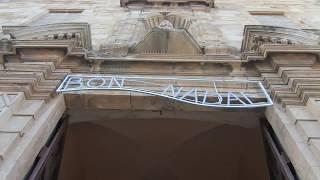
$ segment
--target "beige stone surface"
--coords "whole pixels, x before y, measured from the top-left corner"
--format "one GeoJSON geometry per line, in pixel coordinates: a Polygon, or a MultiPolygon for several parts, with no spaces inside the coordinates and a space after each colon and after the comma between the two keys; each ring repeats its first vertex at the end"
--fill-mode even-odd
{"type": "Polygon", "coordinates": [[[316,173],[314,173],[309,175],[306,179],[307,180],[316,180],[320,179],[320,167],[318,166],[314,166],[310,169],[314,172],[316,173]]]}
{"type": "Polygon", "coordinates": [[[320,133],[319,128],[320,130],[320,123],[316,121],[299,121],[296,125],[298,130],[299,130],[304,138],[304,139],[307,143],[310,139],[320,139],[320,133]]]}
{"type": "Polygon", "coordinates": [[[316,117],[317,117],[318,120],[320,120],[320,99],[318,98],[310,98],[310,100],[308,102],[307,107],[309,111],[310,112],[316,117]]]}
{"type": "Polygon", "coordinates": [[[16,133],[1,133],[0,136],[0,156],[1,162],[7,159],[7,155],[13,150],[16,148],[16,142],[18,141],[19,137],[20,136],[16,133]]]}
{"type": "Polygon", "coordinates": [[[41,100],[29,100],[25,101],[14,111],[14,115],[21,116],[30,116],[34,119],[37,119],[38,114],[39,115],[41,107],[43,106],[45,102],[41,100]]]}
{"type": "Polygon", "coordinates": [[[17,112],[26,112],[26,110],[31,110],[26,114],[11,114],[10,118],[6,119],[0,119],[0,179],[13,180],[21,179],[25,176],[39,152],[40,150],[46,142],[53,129],[65,110],[65,105],[63,97],[61,95],[54,98],[48,103],[44,104],[43,101],[35,101],[25,100],[20,102],[19,106],[17,106],[17,112]],[[26,106],[26,104],[33,105],[32,107],[26,106]],[[36,114],[29,114],[32,112],[36,114]]]}
{"type": "MultiPolygon", "coordinates": [[[[0,62],[6,60],[5,66],[0,65],[0,91],[20,92],[19,100],[14,103],[0,108],[0,130],[16,132],[0,132],[0,179],[21,179],[28,169],[57,121],[65,110],[64,98],[60,95],[56,96],[55,90],[66,74],[73,73],[83,73],[161,75],[212,77],[219,79],[249,79],[262,80],[275,102],[275,106],[268,108],[265,114],[288,155],[301,179],[319,179],[319,143],[320,131],[319,122],[320,118],[319,101],[314,97],[319,97],[320,66],[317,48],[302,50],[298,48],[274,54],[268,52],[277,52],[278,46],[260,45],[259,50],[264,54],[253,62],[245,63],[238,59],[243,35],[244,26],[264,23],[284,26],[293,25],[297,28],[306,29],[320,29],[320,5],[318,0],[303,1],[299,0],[215,0],[215,7],[208,11],[173,9],[169,8],[165,10],[195,22],[189,31],[196,37],[200,44],[205,44],[209,56],[205,57],[168,56],[167,59],[160,56],[146,55],[125,60],[121,57],[91,64],[79,56],[71,57],[66,55],[67,49],[24,48],[12,55],[4,58],[0,54],[0,62]],[[263,21],[248,11],[271,13],[284,14],[283,18],[267,17],[263,21]],[[227,54],[230,58],[215,56],[211,54],[227,54]],[[20,132],[24,132],[24,136],[19,136],[20,132]]],[[[13,0],[6,2],[0,2],[0,26],[15,26],[36,24],[40,18],[47,16],[50,9],[83,9],[83,13],[68,18],[54,17],[48,18],[52,22],[87,22],[90,26],[93,49],[108,48],[103,46],[108,42],[113,42],[120,46],[113,49],[118,52],[129,47],[120,47],[123,42],[131,43],[136,41],[133,37],[141,20],[145,20],[159,14],[157,9],[131,10],[121,8],[119,0],[27,0],[13,0]]],[[[198,115],[190,112],[186,113],[182,110],[195,111],[199,110],[192,106],[188,106],[134,93],[105,93],[101,92],[94,94],[84,92],[65,95],[67,106],[86,110],[74,117],[73,121],[89,116],[88,108],[94,117],[101,118],[117,118],[130,116],[139,117],[155,117],[162,115],[169,117],[175,117],[182,112],[184,118],[194,119],[198,115]],[[126,110],[119,114],[118,109],[126,110]],[[109,110],[102,112],[98,109],[109,110]],[[147,112],[143,110],[154,110],[147,112]]],[[[234,121],[222,118],[218,122],[250,126],[253,122],[242,122],[237,119],[246,118],[245,111],[240,115],[235,112],[219,112],[214,110],[203,114],[203,120],[208,122],[213,115],[228,113],[228,116],[237,117],[234,121]]],[[[260,111],[253,115],[256,118],[263,115],[260,111]]],[[[280,39],[280,43],[289,41],[286,39],[280,39]]],[[[267,36],[261,39],[275,38],[267,36]]],[[[317,40],[306,39],[313,42],[317,40]]],[[[62,39],[61,34],[56,34],[62,39]]]]}
{"type": "Polygon", "coordinates": [[[287,154],[294,166],[297,172],[300,179],[306,179],[309,177],[317,177],[318,172],[315,167],[320,166],[320,160],[317,155],[314,154],[314,151],[311,151],[310,144],[307,143],[306,139],[305,139],[308,135],[303,136],[301,132],[297,126],[300,122],[304,123],[307,122],[316,123],[313,121],[299,121],[296,125],[285,112],[285,110],[279,107],[275,106],[273,107],[267,108],[266,115],[267,119],[271,124],[275,132],[287,154]]]}
{"type": "Polygon", "coordinates": [[[320,158],[320,139],[311,139],[309,143],[310,143],[310,147],[312,151],[319,160],[320,158]]]}
{"type": "Polygon", "coordinates": [[[311,114],[307,109],[305,106],[287,106],[287,108],[286,109],[289,116],[293,121],[294,119],[294,123],[299,123],[296,121],[317,121],[316,117],[311,114]]]}
{"type": "Polygon", "coordinates": [[[0,133],[17,133],[21,136],[32,126],[32,122],[33,120],[32,116],[12,116],[11,118],[6,121],[2,121],[0,124],[0,133]]]}
{"type": "MultiPolygon", "coordinates": [[[[202,29],[215,29],[216,32],[212,33],[209,31],[203,34],[206,39],[211,39],[212,47],[216,41],[215,34],[220,34],[218,38],[223,38],[225,42],[238,49],[240,48],[244,25],[251,24],[261,24],[254,16],[250,15],[249,11],[283,11],[285,15],[291,22],[299,27],[314,29],[320,28],[320,20],[316,17],[320,16],[319,9],[319,3],[314,0],[310,1],[290,0],[279,1],[273,0],[264,1],[244,0],[232,0],[228,1],[220,0],[216,0],[215,4],[215,8],[211,8],[209,12],[194,11],[193,19],[202,18],[198,20],[202,29]]],[[[98,0],[92,1],[78,0],[68,1],[58,0],[54,1],[42,0],[30,0],[26,1],[16,0],[0,3],[0,25],[26,25],[40,18],[48,12],[48,9],[81,9],[85,10],[77,18],[68,21],[77,22],[87,22],[91,25],[92,33],[93,46],[97,48],[106,41],[117,33],[121,28],[119,24],[128,22],[132,18],[152,13],[147,11],[143,12],[138,10],[129,12],[125,9],[120,7],[120,0],[108,0],[104,1],[98,0]]],[[[189,13],[183,11],[177,14],[189,13]]],[[[268,20],[273,22],[273,19],[268,20]]],[[[135,20],[133,23],[137,23],[135,20]]]]}

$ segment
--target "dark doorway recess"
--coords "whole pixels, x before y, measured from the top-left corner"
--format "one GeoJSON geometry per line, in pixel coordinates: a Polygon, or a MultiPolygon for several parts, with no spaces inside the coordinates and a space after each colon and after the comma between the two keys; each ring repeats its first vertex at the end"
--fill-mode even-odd
{"type": "Polygon", "coordinates": [[[222,123],[183,119],[107,119],[105,120],[95,120],[70,124],[68,128],[60,171],[59,180],[86,180],[93,179],[98,180],[102,179],[123,180],[192,180],[196,179],[203,180],[221,179],[232,180],[269,180],[267,162],[258,121],[255,126],[247,127],[222,123]]]}
{"type": "Polygon", "coordinates": [[[298,178],[294,168],[292,164],[281,145],[277,137],[268,121],[266,119],[262,119],[261,122],[261,129],[263,136],[268,162],[269,171],[271,180],[298,180],[298,178]]]}
{"type": "Polygon", "coordinates": [[[31,169],[24,179],[27,180],[55,180],[58,178],[59,170],[62,154],[64,143],[65,136],[68,123],[67,124],[68,118],[69,117],[65,116],[64,117],[60,119],[44,147],[41,150],[33,164],[32,168],[31,169]]]}
{"type": "Polygon", "coordinates": [[[67,180],[107,179],[120,180],[124,179],[149,180],[188,180],[194,179],[205,180],[210,179],[251,180],[293,180],[298,179],[293,167],[285,153],[267,120],[261,120],[256,126],[248,128],[234,125],[183,119],[168,119],[106,120],[75,123],[68,125],[66,116],[60,121],[35,161],[34,165],[25,179],[38,180],[67,180]]]}

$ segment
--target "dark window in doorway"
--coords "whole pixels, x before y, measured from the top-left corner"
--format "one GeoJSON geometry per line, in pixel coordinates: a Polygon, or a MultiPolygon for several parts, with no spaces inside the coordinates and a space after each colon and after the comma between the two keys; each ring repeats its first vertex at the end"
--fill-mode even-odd
{"type": "Polygon", "coordinates": [[[51,135],[48,139],[46,144],[44,146],[40,151],[33,164],[29,172],[25,177],[24,180],[55,180],[58,178],[58,174],[60,165],[60,162],[62,157],[62,153],[67,125],[68,117],[64,115],[57,124],[51,135]]]}
{"type": "Polygon", "coordinates": [[[264,120],[261,120],[261,132],[262,132],[265,144],[265,147],[267,155],[269,169],[270,175],[271,180],[298,180],[298,177],[292,164],[281,145],[272,128],[268,121],[266,119],[262,119],[264,120]]]}

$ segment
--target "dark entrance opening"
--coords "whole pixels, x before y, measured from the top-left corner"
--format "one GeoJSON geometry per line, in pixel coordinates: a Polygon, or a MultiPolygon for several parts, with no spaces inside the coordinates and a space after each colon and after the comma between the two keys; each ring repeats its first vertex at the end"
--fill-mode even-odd
{"type": "Polygon", "coordinates": [[[127,111],[116,110],[112,111],[102,110],[80,110],[74,109],[69,111],[70,115],[70,123],[68,127],[60,170],[59,179],[64,180],[110,179],[117,180],[135,179],[140,180],[192,180],[196,179],[203,180],[221,179],[232,180],[258,180],[269,179],[269,174],[264,146],[258,119],[259,111],[253,110],[234,112],[225,111],[207,112],[175,112],[127,111]],[[235,120],[235,115],[241,118],[235,120]]]}
{"type": "Polygon", "coordinates": [[[249,180],[263,179],[286,180],[297,179],[292,165],[289,161],[266,120],[258,121],[256,126],[246,127],[229,124],[186,119],[163,119],[159,118],[147,119],[124,119],[91,121],[69,124],[66,132],[67,121],[65,117],[60,122],[36,160],[33,168],[25,179],[55,179],[66,180],[107,179],[120,180],[124,179],[151,180],[174,180],[178,179],[187,180],[199,179],[204,180],[208,179],[249,180]]]}
{"type": "Polygon", "coordinates": [[[271,126],[266,119],[262,119],[261,122],[261,130],[263,135],[263,139],[264,139],[268,162],[270,175],[270,179],[275,180],[294,180],[298,179],[298,177],[292,164],[281,145],[273,130],[271,126]]]}

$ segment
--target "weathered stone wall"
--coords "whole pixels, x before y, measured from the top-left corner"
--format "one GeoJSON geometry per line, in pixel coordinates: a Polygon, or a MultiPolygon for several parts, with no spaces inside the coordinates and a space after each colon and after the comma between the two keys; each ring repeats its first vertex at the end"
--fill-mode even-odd
{"type": "MultiPolygon", "coordinates": [[[[5,68],[0,67],[0,91],[7,92],[24,92],[26,101],[38,100],[42,104],[46,105],[37,109],[45,112],[34,125],[16,129],[12,139],[0,137],[0,178],[11,179],[21,179],[44,142],[45,138],[34,148],[31,147],[38,137],[48,137],[58,118],[58,113],[50,123],[40,120],[57,109],[60,114],[65,110],[61,95],[51,99],[55,94],[54,90],[66,74],[73,73],[130,73],[134,74],[190,76],[214,76],[218,77],[258,79],[263,81],[275,99],[277,105],[268,109],[266,115],[273,127],[301,179],[320,179],[319,169],[320,159],[319,154],[320,144],[318,103],[319,93],[319,56],[307,54],[308,55],[287,54],[288,50],[279,55],[271,55],[266,59],[262,55],[260,61],[252,61],[241,66],[242,60],[233,61],[232,68],[224,64],[210,64],[183,57],[177,62],[163,63],[149,61],[133,62],[125,62],[120,59],[113,61],[97,62],[90,65],[83,57],[66,56],[64,50],[32,49],[25,47],[15,54],[0,56],[0,63],[5,64],[5,68]],[[28,131],[21,142],[18,133],[28,131]],[[291,105],[284,108],[278,104],[291,105]],[[192,62],[182,62],[182,58],[192,62]],[[45,126],[50,129],[41,128],[45,126]]],[[[196,11],[177,9],[165,9],[160,11],[169,11],[196,21],[197,26],[193,26],[190,32],[200,41],[210,48],[209,55],[216,50],[220,56],[223,50],[229,48],[239,54],[245,25],[260,24],[257,18],[251,15],[249,11],[283,12],[287,20],[281,24],[281,18],[263,18],[270,24],[286,26],[295,24],[297,28],[306,29],[320,29],[320,5],[319,0],[310,0],[306,1],[296,0],[229,0],[231,1],[217,0],[214,7],[208,11],[196,11]]],[[[30,0],[26,1],[18,0],[0,0],[0,26],[9,26],[30,25],[38,19],[47,15],[49,9],[83,9],[84,11],[75,18],[52,17],[48,18],[48,23],[57,22],[86,22],[90,24],[92,43],[94,49],[98,49],[107,42],[114,41],[130,40],[137,30],[140,18],[145,18],[157,14],[159,9],[130,10],[120,7],[120,0],[30,0]]],[[[14,118],[14,114],[5,114],[0,108],[0,118],[3,122],[0,126],[6,132],[10,130],[6,120],[14,118]]],[[[216,63],[218,56],[209,57],[210,63],[216,63]]],[[[26,118],[27,125],[34,121],[26,118]]],[[[310,49],[304,49],[303,53],[309,53],[310,49]]],[[[296,53],[298,49],[291,49],[291,52],[296,53]]],[[[23,108],[25,103],[21,102],[23,108]]]]}
{"type": "MultiPolygon", "coordinates": [[[[235,47],[240,50],[244,25],[253,24],[261,24],[254,16],[250,15],[249,11],[283,11],[288,19],[302,28],[313,29],[320,29],[320,10],[320,6],[319,1],[315,0],[306,1],[296,0],[285,0],[281,1],[273,0],[261,0],[257,1],[251,0],[234,0],[230,1],[218,0],[215,3],[215,7],[208,12],[199,11],[187,12],[197,20],[201,27],[201,31],[204,30],[204,35],[211,44],[216,45],[217,40],[222,40],[227,42],[228,46],[235,47]]],[[[0,1],[0,25],[27,25],[49,12],[48,9],[84,9],[77,19],[66,21],[81,22],[88,22],[91,26],[92,39],[94,48],[97,48],[115,34],[123,31],[130,34],[130,30],[123,28],[129,28],[126,23],[137,23],[136,20],[129,20],[141,16],[149,11],[143,10],[129,11],[125,8],[120,8],[120,0],[97,0],[93,1],[83,0],[56,0],[52,1],[46,0],[30,0],[26,1],[16,0],[12,0],[7,2],[0,1]]],[[[271,17],[270,21],[274,21],[271,17]]]]}

